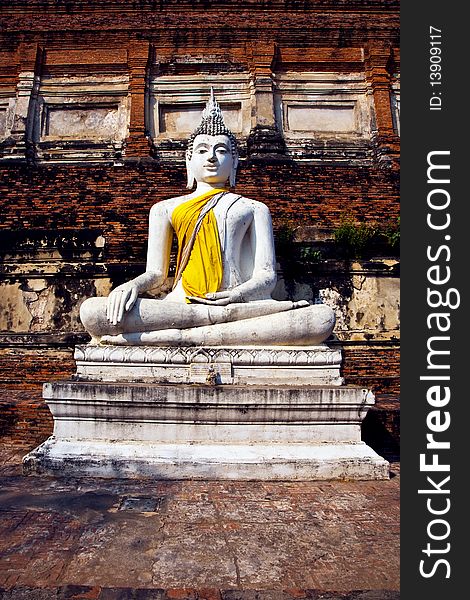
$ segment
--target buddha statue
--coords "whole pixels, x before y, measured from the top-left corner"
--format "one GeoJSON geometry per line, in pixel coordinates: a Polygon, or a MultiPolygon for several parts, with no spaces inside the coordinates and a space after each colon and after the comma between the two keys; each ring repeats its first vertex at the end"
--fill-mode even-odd
{"type": "Polygon", "coordinates": [[[92,343],[127,345],[243,345],[317,345],[327,339],[332,332],[335,320],[333,311],[327,305],[275,300],[270,297],[276,284],[275,253],[270,210],[262,203],[234,193],[238,154],[235,137],[225,124],[221,110],[212,92],[202,115],[201,122],[189,139],[186,155],[188,189],[196,188],[188,194],[158,202],[150,210],[146,269],[144,273],[114,289],[107,298],[99,297],[87,299],[81,306],[80,315],[83,325],[92,337],[92,343]],[[168,281],[172,240],[175,233],[178,241],[176,272],[172,289],[162,298],[140,297],[147,292],[158,292],[168,281]]]}

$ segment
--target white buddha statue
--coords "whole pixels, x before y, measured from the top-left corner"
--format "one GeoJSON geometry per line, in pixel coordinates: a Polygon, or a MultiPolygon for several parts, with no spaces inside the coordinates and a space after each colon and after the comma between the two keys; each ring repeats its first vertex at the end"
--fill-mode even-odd
{"type": "Polygon", "coordinates": [[[335,324],[334,312],[326,304],[311,305],[307,302],[275,301],[270,296],[276,284],[275,255],[271,217],[268,209],[264,204],[229,191],[234,187],[238,158],[236,139],[226,126],[219,106],[212,93],[202,114],[201,123],[189,139],[186,157],[189,189],[196,185],[192,193],[158,202],[150,210],[146,272],[119,286],[106,298],[90,298],[81,305],[80,314],[83,325],[90,334],[94,343],[129,345],[317,345],[329,337],[335,324]],[[162,299],[140,298],[141,294],[158,291],[167,282],[172,241],[175,232],[178,240],[178,255],[173,289],[162,299]]]}

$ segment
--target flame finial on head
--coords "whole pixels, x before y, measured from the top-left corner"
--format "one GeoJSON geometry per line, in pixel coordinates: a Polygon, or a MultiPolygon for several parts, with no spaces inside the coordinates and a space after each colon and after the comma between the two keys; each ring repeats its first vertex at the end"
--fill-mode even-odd
{"type": "Polygon", "coordinates": [[[208,100],[204,109],[202,113],[202,119],[212,119],[217,118],[223,120],[223,118],[220,107],[215,98],[214,93],[213,87],[211,87],[211,91],[209,100],[208,100]]]}

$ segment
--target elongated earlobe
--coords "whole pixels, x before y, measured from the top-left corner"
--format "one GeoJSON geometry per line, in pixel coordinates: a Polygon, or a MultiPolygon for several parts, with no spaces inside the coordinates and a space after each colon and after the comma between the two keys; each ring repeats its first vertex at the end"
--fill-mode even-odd
{"type": "Polygon", "coordinates": [[[234,187],[236,182],[236,175],[238,164],[238,156],[234,156],[233,159],[232,169],[231,170],[229,180],[230,187],[234,187]]]}
{"type": "Polygon", "coordinates": [[[187,152],[186,155],[186,160],[187,180],[187,188],[190,189],[194,186],[195,178],[192,171],[190,159],[190,158],[187,152]]]}

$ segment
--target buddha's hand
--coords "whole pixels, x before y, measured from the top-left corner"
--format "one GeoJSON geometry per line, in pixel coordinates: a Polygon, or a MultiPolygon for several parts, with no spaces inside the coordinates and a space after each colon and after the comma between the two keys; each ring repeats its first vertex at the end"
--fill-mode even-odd
{"type": "Polygon", "coordinates": [[[110,293],[107,304],[107,320],[114,325],[118,324],[122,320],[124,313],[132,309],[138,297],[138,289],[136,285],[129,282],[119,286],[110,293]]]}
{"type": "Polygon", "coordinates": [[[209,305],[213,305],[224,306],[233,303],[241,303],[245,301],[241,293],[235,289],[206,294],[205,297],[187,297],[191,302],[200,303],[209,305]]]}

